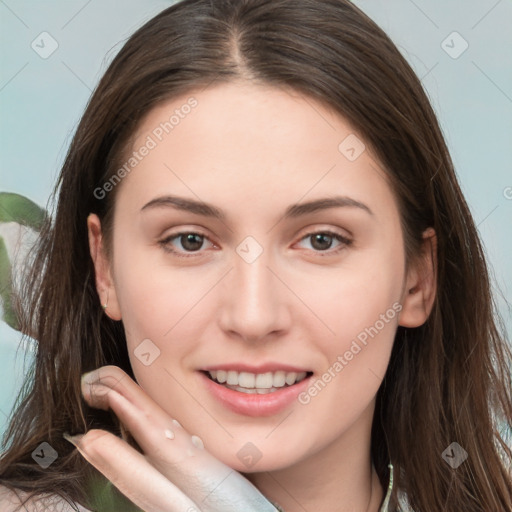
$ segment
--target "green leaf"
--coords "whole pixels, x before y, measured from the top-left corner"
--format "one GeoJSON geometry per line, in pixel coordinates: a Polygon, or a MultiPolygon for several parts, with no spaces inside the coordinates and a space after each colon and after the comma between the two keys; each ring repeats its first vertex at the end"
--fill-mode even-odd
{"type": "Polygon", "coordinates": [[[125,497],[119,493],[112,483],[103,477],[95,477],[90,483],[89,501],[88,508],[93,511],[98,512],[142,512],[141,510],[125,497]]]}
{"type": "Polygon", "coordinates": [[[2,318],[8,325],[17,330],[19,330],[19,323],[14,311],[11,298],[12,296],[12,282],[11,267],[5,243],[2,237],[0,235],[0,297],[2,301],[2,305],[3,311],[2,318]]]}
{"type": "Polygon", "coordinates": [[[0,222],[16,222],[19,224],[24,225],[38,231],[40,230],[47,216],[46,211],[24,196],[14,193],[0,192],[0,222]]]}

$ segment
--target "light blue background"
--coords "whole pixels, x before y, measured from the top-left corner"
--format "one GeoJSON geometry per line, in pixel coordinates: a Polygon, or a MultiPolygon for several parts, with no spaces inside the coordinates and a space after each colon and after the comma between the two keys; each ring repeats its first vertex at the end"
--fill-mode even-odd
{"type": "MultiPolygon", "coordinates": [[[[441,122],[462,186],[480,230],[495,277],[503,295],[509,302],[512,292],[511,238],[512,218],[512,199],[505,198],[507,187],[512,187],[512,33],[512,3],[508,0],[449,0],[357,0],[357,4],[390,35],[421,78],[441,122]],[[470,46],[455,60],[443,50],[441,43],[455,30],[470,46]]],[[[46,204],[72,134],[93,88],[122,43],[137,27],[173,2],[160,0],[98,0],[46,1],[0,0],[1,75],[0,80],[0,141],[1,149],[0,190],[22,193],[41,205],[46,204]],[[58,48],[48,59],[42,59],[31,47],[31,42],[45,30],[58,42],[58,48]]],[[[23,349],[18,349],[20,335],[0,321],[0,433],[3,429],[23,374],[23,349]]],[[[503,297],[498,296],[498,302],[510,332],[511,316],[503,297]]],[[[457,52],[462,41],[452,37],[446,41],[457,52]]]]}

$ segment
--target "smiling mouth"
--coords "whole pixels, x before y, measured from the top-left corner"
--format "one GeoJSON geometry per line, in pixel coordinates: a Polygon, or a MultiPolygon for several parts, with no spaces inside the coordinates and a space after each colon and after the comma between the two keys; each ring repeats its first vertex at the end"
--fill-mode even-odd
{"type": "Polygon", "coordinates": [[[248,372],[243,372],[219,370],[202,371],[210,380],[226,388],[243,393],[250,394],[269,394],[295,385],[312,375],[312,372],[291,372],[279,371],[256,374],[248,372]]]}

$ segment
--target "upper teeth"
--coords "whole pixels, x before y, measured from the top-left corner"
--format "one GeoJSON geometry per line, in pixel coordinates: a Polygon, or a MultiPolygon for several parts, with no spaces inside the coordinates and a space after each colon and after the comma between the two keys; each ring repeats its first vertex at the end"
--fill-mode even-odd
{"type": "Polygon", "coordinates": [[[229,385],[242,387],[252,389],[266,389],[282,387],[286,385],[292,385],[306,378],[307,372],[287,372],[281,371],[258,374],[243,372],[219,370],[209,371],[210,377],[220,383],[225,383],[229,385]]]}

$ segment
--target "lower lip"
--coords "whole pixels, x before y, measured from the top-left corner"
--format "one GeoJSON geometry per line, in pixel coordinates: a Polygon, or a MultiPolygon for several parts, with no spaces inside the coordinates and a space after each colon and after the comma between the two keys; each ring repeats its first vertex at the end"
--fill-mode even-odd
{"type": "Polygon", "coordinates": [[[207,388],[212,395],[227,408],[236,413],[253,417],[259,417],[270,416],[282,411],[292,404],[297,398],[299,394],[307,388],[310,381],[311,375],[294,385],[285,387],[277,391],[271,393],[261,394],[251,394],[235,391],[213,381],[202,372],[200,372],[207,388]]]}

